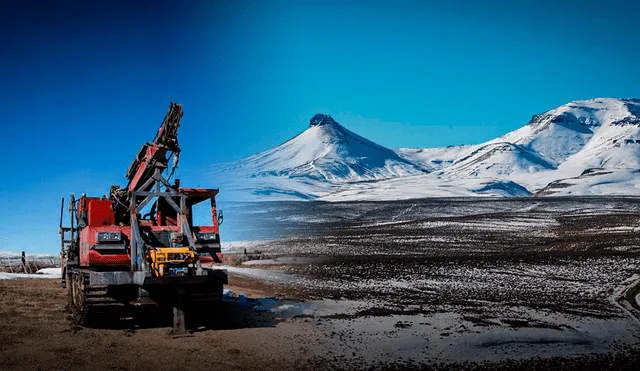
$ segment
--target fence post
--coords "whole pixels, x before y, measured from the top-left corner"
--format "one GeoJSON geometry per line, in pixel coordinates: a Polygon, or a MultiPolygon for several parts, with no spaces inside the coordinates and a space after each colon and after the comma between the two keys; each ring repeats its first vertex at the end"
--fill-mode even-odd
{"type": "Polygon", "coordinates": [[[25,273],[29,273],[26,259],[26,255],[25,251],[22,251],[21,256],[21,263],[23,268],[23,272],[25,273]]]}

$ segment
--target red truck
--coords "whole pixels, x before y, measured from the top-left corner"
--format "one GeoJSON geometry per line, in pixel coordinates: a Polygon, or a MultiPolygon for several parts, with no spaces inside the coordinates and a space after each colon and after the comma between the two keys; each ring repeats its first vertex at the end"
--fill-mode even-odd
{"type": "Polygon", "coordinates": [[[95,197],[82,196],[77,199],[71,194],[68,209],[70,215],[68,227],[63,227],[64,199],[61,206],[60,223],[62,270],[62,285],[68,289],[69,308],[76,324],[84,326],[100,325],[105,320],[115,320],[132,315],[137,308],[150,307],[174,308],[174,334],[185,333],[185,318],[213,321],[214,308],[220,301],[227,278],[226,270],[203,267],[203,263],[221,262],[219,225],[222,221],[222,213],[217,213],[215,198],[218,193],[218,189],[181,188],[179,180],[169,181],[178,163],[180,150],[177,139],[177,132],[183,112],[180,104],[172,103],[153,141],[143,145],[126,173],[128,183],[126,187],[111,186],[109,196],[95,197]],[[211,226],[193,226],[193,205],[208,201],[211,209],[211,226]],[[171,158],[173,163],[169,171],[169,165],[171,158]]]}

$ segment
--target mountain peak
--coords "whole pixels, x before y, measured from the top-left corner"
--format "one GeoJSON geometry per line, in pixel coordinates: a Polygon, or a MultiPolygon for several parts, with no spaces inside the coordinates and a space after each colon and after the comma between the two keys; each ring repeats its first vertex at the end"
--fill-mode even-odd
{"type": "Polygon", "coordinates": [[[310,127],[317,126],[322,126],[326,125],[337,124],[337,123],[330,115],[318,113],[311,118],[310,123],[310,127]]]}

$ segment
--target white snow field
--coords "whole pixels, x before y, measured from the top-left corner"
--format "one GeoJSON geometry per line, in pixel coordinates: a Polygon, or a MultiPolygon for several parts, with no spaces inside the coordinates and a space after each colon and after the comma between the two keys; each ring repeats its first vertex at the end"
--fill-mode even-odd
{"type": "Polygon", "coordinates": [[[50,279],[61,278],[61,268],[43,268],[32,274],[18,273],[0,272],[0,280],[8,279],[23,278],[46,278],[50,279]]]}
{"type": "Polygon", "coordinates": [[[499,138],[476,145],[451,146],[440,148],[403,148],[392,150],[372,142],[351,132],[326,115],[316,114],[307,130],[279,146],[243,160],[215,167],[215,182],[233,191],[225,197],[236,200],[318,199],[326,201],[389,200],[436,197],[479,196],[520,197],[534,195],[637,195],[640,188],[640,112],[640,99],[597,98],[583,101],[574,101],[533,117],[528,124],[499,138]]]}

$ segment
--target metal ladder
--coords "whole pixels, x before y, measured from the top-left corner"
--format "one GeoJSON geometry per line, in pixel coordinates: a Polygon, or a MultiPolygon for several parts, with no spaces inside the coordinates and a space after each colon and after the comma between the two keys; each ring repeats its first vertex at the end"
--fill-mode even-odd
{"type": "Polygon", "coordinates": [[[61,260],[61,286],[66,289],[66,267],[68,259],[66,248],[72,245],[74,241],[74,232],[77,230],[74,227],[74,212],[76,211],[75,206],[75,199],[73,194],[71,194],[70,199],[70,204],[68,210],[71,214],[70,221],[70,227],[63,227],[64,202],[64,198],[62,198],[61,203],[60,217],[59,228],[59,233],[61,236],[60,254],[61,260]],[[68,232],[69,240],[65,237],[68,232]]]}

